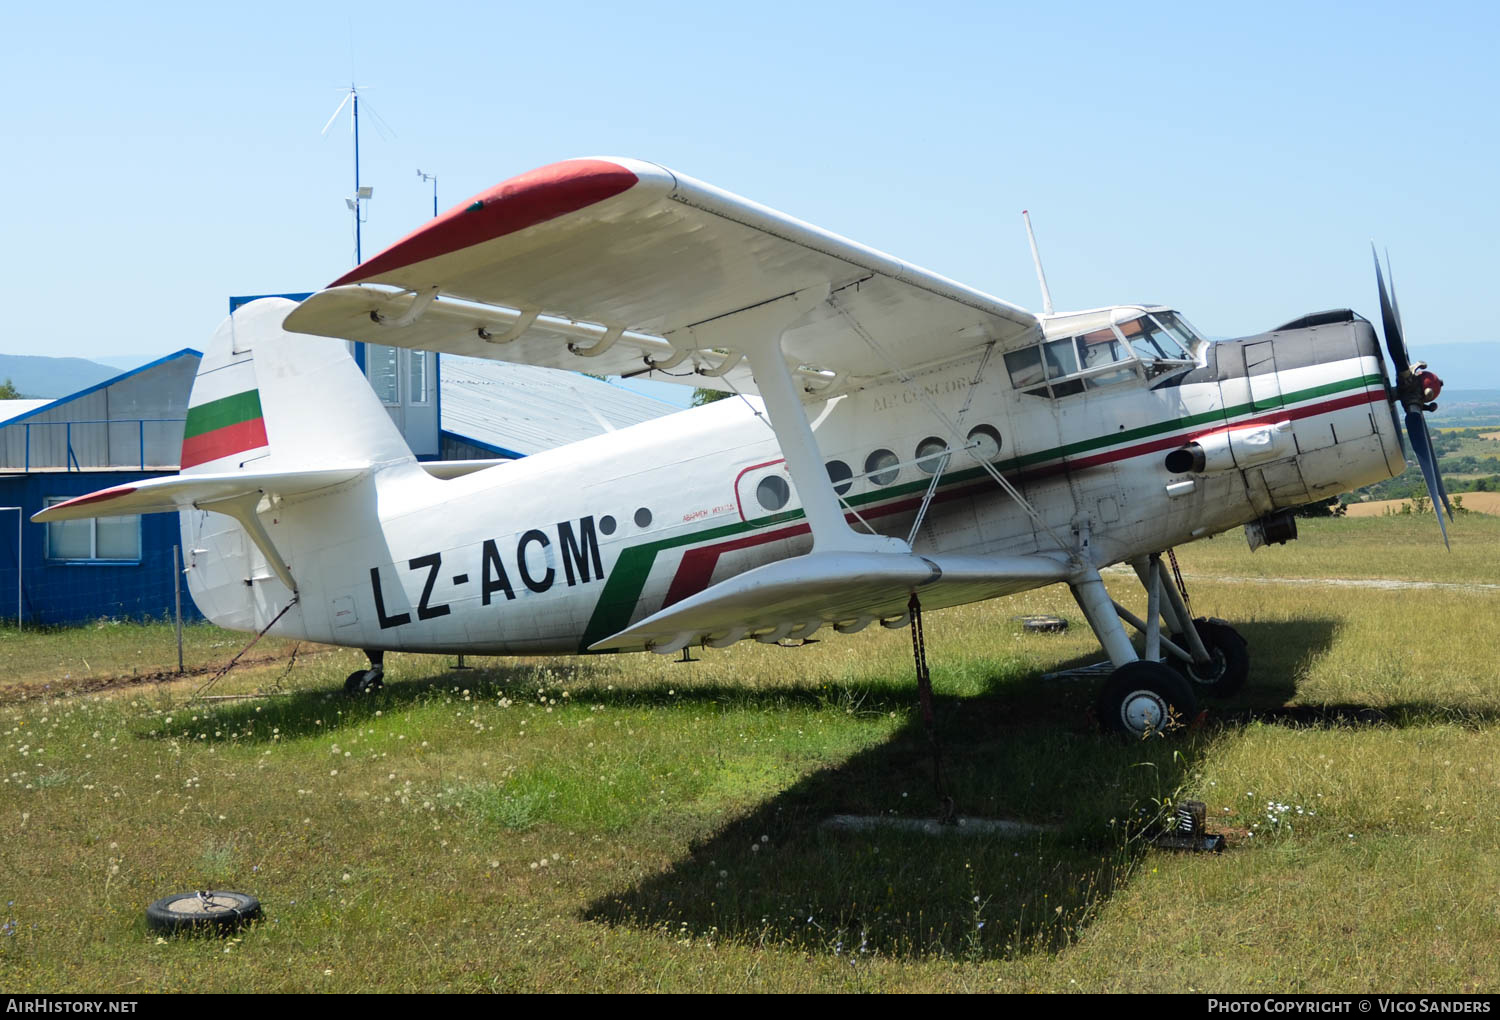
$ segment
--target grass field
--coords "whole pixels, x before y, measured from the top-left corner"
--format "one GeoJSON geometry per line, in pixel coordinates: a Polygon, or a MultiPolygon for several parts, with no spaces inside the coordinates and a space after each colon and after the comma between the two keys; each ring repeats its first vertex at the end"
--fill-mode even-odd
{"type": "MultiPolygon", "coordinates": [[[[190,704],[203,678],[141,680],[176,663],[171,629],[120,626],[36,635],[0,631],[0,820],[0,985],[9,991],[818,990],[1494,990],[1500,986],[1500,590],[1500,519],[1471,513],[1453,525],[1454,552],[1444,552],[1430,517],[1301,521],[1301,541],[1250,555],[1236,533],[1179,550],[1196,611],[1234,620],[1253,649],[1251,685],[1192,733],[1136,744],[1098,736],[1088,714],[1096,681],[1042,681],[1041,673],[1101,657],[1064,588],[929,615],[927,631],[947,777],[962,814],[1027,820],[1053,828],[1024,838],[834,833],[818,824],[836,812],[921,817],[934,811],[930,750],[914,704],[909,631],[870,631],[794,649],[742,644],[682,665],[652,655],[483,661],[463,672],[442,656],[390,656],[386,690],[351,703],[338,690],[357,653],[311,649],[286,676],[286,644],[221,680],[214,693],[284,690],[261,698],[190,704]],[[203,887],[245,890],[262,898],[266,918],[233,939],[158,939],[144,926],[144,905],[168,893],[203,887]],[[1223,856],[1176,855],[1147,848],[1133,824],[1185,795],[1203,799],[1232,846],[1223,856]],[[1074,625],[1063,635],[1025,634],[1016,616],[1058,612],[1074,625]],[[1328,585],[1328,578],[1438,582],[1439,587],[1328,585]]],[[[228,659],[245,639],[204,627],[190,633],[199,665],[228,659]]],[[[1138,604],[1131,578],[1109,575],[1118,598],[1138,604]]]]}
{"type": "MultiPolygon", "coordinates": [[[[1413,502],[1410,498],[1350,503],[1347,507],[1347,514],[1351,517],[1379,516],[1402,513],[1404,507],[1411,506],[1413,502]]],[[[1500,515],[1500,493],[1492,492],[1466,492],[1457,495],[1458,503],[1454,508],[1456,513],[1461,509],[1483,514],[1500,515]]],[[[1425,513],[1431,515],[1431,505],[1429,499],[1425,513]]],[[[1429,521],[1432,526],[1436,527],[1435,522],[1429,521]]]]}

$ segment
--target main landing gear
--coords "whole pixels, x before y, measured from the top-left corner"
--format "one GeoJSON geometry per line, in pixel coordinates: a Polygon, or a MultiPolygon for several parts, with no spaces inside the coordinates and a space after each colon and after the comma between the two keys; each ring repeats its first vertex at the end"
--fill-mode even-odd
{"type": "Polygon", "coordinates": [[[370,669],[356,670],[347,677],[344,688],[345,695],[356,696],[375,692],[383,687],[383,650],[366,650],[365,652],[371,663],[370,669]]]}
{"type": "Polygon", "coordinates": [[[1248,644],[1230,625],[1218,619],[1192,618],[1182,592],[1165,576],[1159,553],[1130,562],[1146,589],[1148,606],[1144,621],[1111,599],[1096,569],[1089,568],[1070,583],[1071,591],[1114,667],[1096,702],[1096,713],[1104,729],[1139,738],[1163,733],[1192,722],[1198,714],[1198,697],[1228,697],[1237,692],[1249,676],[1248,644]],[[1144,651],[1138,654],[1121,621],[1127,622],[1144,636],[1144,651]],[[1161,622],[1165,621],[1171,638],[1162,637],[1161,622]]]}

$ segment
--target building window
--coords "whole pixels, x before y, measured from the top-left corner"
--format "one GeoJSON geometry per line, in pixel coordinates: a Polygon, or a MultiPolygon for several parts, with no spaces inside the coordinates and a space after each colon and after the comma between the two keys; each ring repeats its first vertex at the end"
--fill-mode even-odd
{"type": "Polygon", "coordinates": [[[428,377],[429,355],[428,351],[412,350],[408,352],[408,398],[410,404],[424,404],[428,402],[427,382],[428,377]]]}
{"type": "MultiPolygon", "coordinates": [[[[141,539],[140,516],[130,515],[55,522],[48,523],[46,545],[47,559],[77,562],[138,562],[141,558],[141,539]]],[[[46,500],[48,506],[63,502],[69,497],[46,500]]]]}
{"type": "Polygon", "coordinates": [[[367,373],[371,386],[384,405],[400,405],[400,383],[398,365],[398,348],[367,343],[366,350],[366,359],[367,373]]]}

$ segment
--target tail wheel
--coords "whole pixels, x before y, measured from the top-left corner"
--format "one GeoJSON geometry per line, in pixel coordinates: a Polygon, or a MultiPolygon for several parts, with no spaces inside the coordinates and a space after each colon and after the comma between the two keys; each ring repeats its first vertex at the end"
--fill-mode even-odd
{"type": "Polygon", "coordinates": [[[1160,662],[1141,660],[1121,666],[1111,674],[1096,702],[1097,717],[1105,730],[1140,739],[1169,732],[1190,722],[1197,714],[1197,701],[1192,689],[1180,674],[1160,662]]]}
{"type": "Polygon", "coordinates": [[[346,678],[344,689],[346,695],[355,696],[376,692],[383,687],[383,668],[375,666],[367,670],[356,670],[346,678]]]}
{"type": "MultiPolygon", "coordinates": [[[[1247,642],[1234,628],[1224,621],[1217,619],[1196,618],[1193,622],[1212,660],[1210,664],[1204,665],[1173,659],[1172,663],[1201,695],[1223,698],[1232,696],[1242,688],[1249,676],[1249,655],[1247,642]]],[[[1180,647],[1187,648],[1186,638],[1180,634],[1174,634],[1171,639],[1180,647]]]]}

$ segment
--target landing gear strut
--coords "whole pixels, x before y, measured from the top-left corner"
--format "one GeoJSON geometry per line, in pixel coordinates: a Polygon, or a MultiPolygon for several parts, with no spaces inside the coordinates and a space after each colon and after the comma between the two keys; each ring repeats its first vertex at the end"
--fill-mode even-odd
{"type": "Polygon", "coordinates": [[[1071,591],[1115,668],[1096,701],[1096,713],[1104,729],[1137,737],[1160,733],[1192,721],[1196,716],[1198,695],[1229,696],[1236,692],[1248,678],[1249,656],[1245,641],[1232,627],[1220,620],[1193,619],[1182,593],[1167,579],[1158,553],[1131,562],[1147,591],[1147,617],[1143,621],[1110,598],[1096,569],[1086,567],[1070,583],[1071,591]],[[1144,651],[1138,654],[1121,621],[1127,622],[1144,636],[1144,651]],[[1170,640],[1162,635],[1163,619],[1171,634],[1170,640]]]}
{"type": "Polygon", "coordinates": [[[346,695],[355,696],[376,692],[383,687],[383,650],[366,650],[366,654],[371,663],[371,668],[364,670],[356,670],[347,677],[344,688],[346,695]]]}

